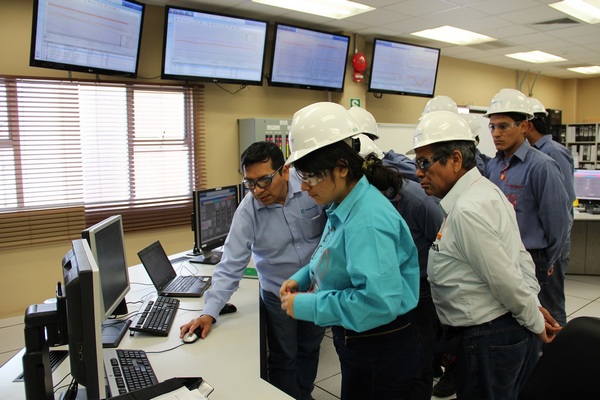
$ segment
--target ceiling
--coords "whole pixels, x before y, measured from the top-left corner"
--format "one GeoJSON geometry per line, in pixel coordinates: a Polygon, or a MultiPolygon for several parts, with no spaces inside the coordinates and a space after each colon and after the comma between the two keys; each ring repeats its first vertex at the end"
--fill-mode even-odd
{"type": "Polygon", "coordinates": [[[600,24],[592,25],[577,20],[547,5],[559,0],[358,0],[377,9],[372,11],[342,20],[337,20],[260,4],[247,0],[140,0],[144,3],[156,5],[171,5],[280,22],[333,32],[343,31],[360,34],[371,41],[373,36],[439,48],[444,56],[513,69],[533,74],[561,78],[584,78],[598,76],[579,74],[566,69],[570,67],[600,65],[600,24]],[[497,41],[468,46],[460,46],[414,37],[410,33],[443,25],[450,25],[496,38],[497,41]],[[505,54],[539,50],[567,59],[567,61],[544,64],[534,64],[506,57],[505,54]]]}

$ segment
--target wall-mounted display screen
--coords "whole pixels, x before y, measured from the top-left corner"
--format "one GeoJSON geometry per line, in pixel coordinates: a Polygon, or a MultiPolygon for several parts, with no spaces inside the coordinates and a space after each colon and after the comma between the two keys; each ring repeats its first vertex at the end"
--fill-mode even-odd
{"type": "Polygon", "coordinates": [[[342,91],[344,86],[344,80],[348,56],[350,37],[345,35],[329,33],[276,23],[270,76],[268,81],[270,85],[275,86],[334,91],[342,91]]]}
{"type": "Polygon", "coordinates": [[[126,0],[34,0],[32,38],[30,58],[30,66],[42,67],[99,74],[135,77],[137,73],[141,39],[141,35],[145,6],[135,1],[126,0]]]}
{"type": "Polygon", "coordinates": [[[262,85],[265,52],[268,22],[169,6],[165,8],[165,28],[164,33],[162,75],[162,79],[195,80],[217,82],[262,85]]]}
{"type": "Polygon", "coordinates": [[[371,59],[371,65],[368,91],[373,92],[426,97],[433,97],[435,89],[440,53],[439,49],[375,38],[373,46],[373,55],[371,59]]]}

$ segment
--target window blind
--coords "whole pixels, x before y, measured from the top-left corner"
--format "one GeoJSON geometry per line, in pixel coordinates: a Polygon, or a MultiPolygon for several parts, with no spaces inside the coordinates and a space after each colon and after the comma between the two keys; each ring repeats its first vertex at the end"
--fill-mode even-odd
{"type": "Polygon", "coordinates": [[[46,80],[0,77],[0,248],[44,243],[78,237],[83,229],[111,215],[122,214],[125,231],[140,230],[189,224],[192,207],[191,193],[204,182],[203,91],[201,86],[146,85],[128,83],[46,80]]]}

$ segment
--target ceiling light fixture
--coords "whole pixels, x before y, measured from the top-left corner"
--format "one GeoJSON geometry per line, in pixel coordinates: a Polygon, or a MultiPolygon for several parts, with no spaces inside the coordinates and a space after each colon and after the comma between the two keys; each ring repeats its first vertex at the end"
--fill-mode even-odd
{"type": "Polygon", "coordinates": [[[367,12],[375,9],[375,8],[355,2],[343,0],[252,0],[253,2],[282,8],[337,19],[341,19],[367,12]]]}
{"type": "Polygon", "coordinates": [[[546,63],[564,61],[568,61],[561,57],[550,54],[540,51],[532,51],[528,52],[523,52],[508,54],[505,56],[520,60],[533,63],[546,63]]]}
{"type": "Polygon", "coordinates": [[[580,67],[568,68],[568,70],[579,73],[586,74],[600,74],[600,66],[590,66],[586,67],[580,67]]]}
{"type": "Polygon", "coordinates": [[[590,24],[595,24],[600,22],[600,2],[597,0],[566,0],[555,3],[549,4],[549,6],[580,20],[584,21],[590,24]]]}
{"type": "Polygon", "coordinates": [[[424,30],[422,31],[411,33],[412,35],[459,45],[469,45],[493,41],[497,39],[490,37],[447,25],[436,28],[424,30]]]}

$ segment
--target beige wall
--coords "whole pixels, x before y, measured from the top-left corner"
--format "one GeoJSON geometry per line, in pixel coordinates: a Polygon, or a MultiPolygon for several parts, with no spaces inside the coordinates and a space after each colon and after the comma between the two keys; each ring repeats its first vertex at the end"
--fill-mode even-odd
{"type": "MultiPolygon", "coordinates": [[[[348,107],[350,97],[358,97],[380,123],[416,123],[428,98],[386,95],[379,99],[366,91],[366,83],[353,83],[348,72],[343,94],[262,86],[249,86],[233,95],[213,84],[205,84],[205,130],[208,152],[207,161],[208,177],[207,186],[225,185],[239,182],[238,157],[237,119],[255,117],[291,118],[294,112],[304,106],[317,101],[334,101],[348,107]]],[[[435,93],[449,96],[462,105],[487,106],[491,98],[502,87],[518,88],[518,82],[523,81],[521,90],[527,94],[531,92],[549,108],[562,109],[564,122],[600,121],[600,112],[596,96],[600,89],[600,79],[566,80],[536,76],[493,66],[442,57],[435,93]]],[[[71,244],[62,243],[24,250],[0,250],[0,317],[22,315],[27,306],[53,296],[55,282],[61,279],[60,260],[71,244]],[[28,285],[21,284],[28,279],[28,285]]],[[[20,0],[1,0],[0,13],[0,75],[68,78],[67,72],[55,70],[29,67],[32,2],[20,0]]],[[[148,6],[144,27],[139,74],[141,82],[160,82],[161,55],[163,15],[164,9],[157,6],[148,6]]],[[[126,243],[129,265],[138,264],[137,251],[158,238],[170,254],[191,249],[193,238],[188,226],[126,235],[126,243]]],[[[371,53],[370,43],[358,36],[359,49],[369,57],[371,53]]],[[[74,78],[93,79],[91,74],[72,73],[74,78]]],[[[240,87],[236,85],[223,85],[229,92],[234,92],[240,87]]],[[[100,79],[113,79],[101,75],[100,79]]]]}

